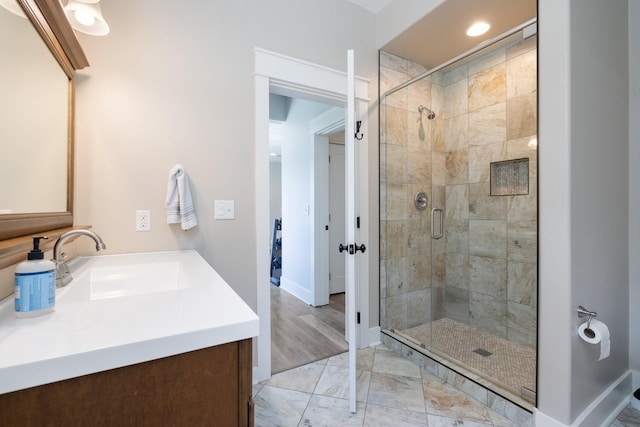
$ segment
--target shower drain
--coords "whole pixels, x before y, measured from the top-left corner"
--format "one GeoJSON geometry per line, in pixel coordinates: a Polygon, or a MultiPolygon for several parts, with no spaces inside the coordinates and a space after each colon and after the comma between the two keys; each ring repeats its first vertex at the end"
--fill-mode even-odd
{"type": "Polygon", "coordinates": [[[476,348],[478,349],[473,350],[473,352],[478,354],[484,357],[487,357],[491,355],[492,353],[486,350],[481,348],[476,348]]]}

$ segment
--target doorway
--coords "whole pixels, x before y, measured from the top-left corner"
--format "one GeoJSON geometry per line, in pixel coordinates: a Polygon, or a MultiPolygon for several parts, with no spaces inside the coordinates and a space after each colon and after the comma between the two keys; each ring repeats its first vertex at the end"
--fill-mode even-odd
{"type": "MultiPolygon", "coordinates": [[[[302,95],[307,99],[326,102],[338,106],[345,106],[347,98],[346,73],[256,48],[254,52],[255,66],[255,149],[256,261],[257,312],[260,319],[260,333],[257,339],[257,370],[253,380],[261,381],[271,377],[271,319],[269,270],[270,226],[268,216],[263,214],[269,210],[269,185],[268,181],[269,165],[269,93],[275,91],[279,94],[290,96],[302,95]]],[[[372,331],[376,332],[375,341],[379,343],[379,327],[369,329],[369,286],[363,286],[352,301],[360,313],[361,323],[355,327],[357,337],[353,341],[357,346],[368,345],[372,331]]],[[[368,169],[362,168],[360,174],[360,197],[358,210],[363,228],[361,241],[370,241],[369,226],[368,169]]],[[[362,129],[367,129],[368,109],[368,80],[356,78],[355,91],[359,114],[355,118],[362,123],[362,129]]],[[[362,283],[368,283],[369,257],[359,257],[357,262],[362,283]]],[[[368,164],[368,153],[363,149],[359,154],[359,162],[364,165],[368,164]]],[[[365,133],[361,144],[366,144],[369,136],[365,133]]]]}
{"type": "Polygon", "coordinates": [[[303,365],[341,353],[348,349],[345,334],[344,260],[341,264],[330,261],[334,252],[344,258],[337,250],[330,251],[329,235],[332,229],[342,230],[340,241],[344,241],[344,147],[333,147],[344,142],[344,109],[318,102],[270,93],[270,222],[274,224],[273,236],[278,236],[277,255],[280,274],[276,281],[271,276],[271,330],[272,374],[303,365]],[[342,279],[343,288],[330,290],[331,278],[342,279]]]}

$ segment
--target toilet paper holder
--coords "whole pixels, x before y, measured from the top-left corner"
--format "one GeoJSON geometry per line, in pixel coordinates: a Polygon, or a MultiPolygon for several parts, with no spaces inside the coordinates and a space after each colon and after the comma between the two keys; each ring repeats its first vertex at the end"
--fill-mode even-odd
{"type": "Polygon", "coordinates": [[[581,305],[579,305],[577,309],[579,319],[580,318],[586,317],[588,316],[589,317],[587,323],[587,329],[590,329],[592,319],[596,317],[597,317],[597,312],[593,311],[587,309],[581,305]]]}

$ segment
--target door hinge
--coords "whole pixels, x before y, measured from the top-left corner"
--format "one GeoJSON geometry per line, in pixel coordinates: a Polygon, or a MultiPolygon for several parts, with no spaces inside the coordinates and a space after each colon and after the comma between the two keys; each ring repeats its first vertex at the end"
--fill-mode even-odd
{"type": "Polygon", "coordinates": [[[359,312],[357,312],[357,324],[360,324],[361,322],[361,313],[359,312]]]}
{"type": "Polygon", "coordinates": [[[325,225],[325,230],[328,231],[329,229],[329,225],[325,225]]]}
{"type": "Polygon", "coordinates": [[[356,228],[359,229],[360,229],[360,219],[359,215],[356,219],[356,228]]]}

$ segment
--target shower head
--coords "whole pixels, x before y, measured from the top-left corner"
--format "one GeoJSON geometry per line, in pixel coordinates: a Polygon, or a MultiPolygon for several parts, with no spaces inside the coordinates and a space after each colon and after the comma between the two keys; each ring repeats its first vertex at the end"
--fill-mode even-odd
{"type": "Polygon", "coordinates": [[[436,115],[435,116],[435,112],[430,109],[429,108],[422,105],[421,104],[418,108],[419,113],[422,114],[423,112],[427,112],[427,118],[430,120],[434,119],[436,115]]]}

